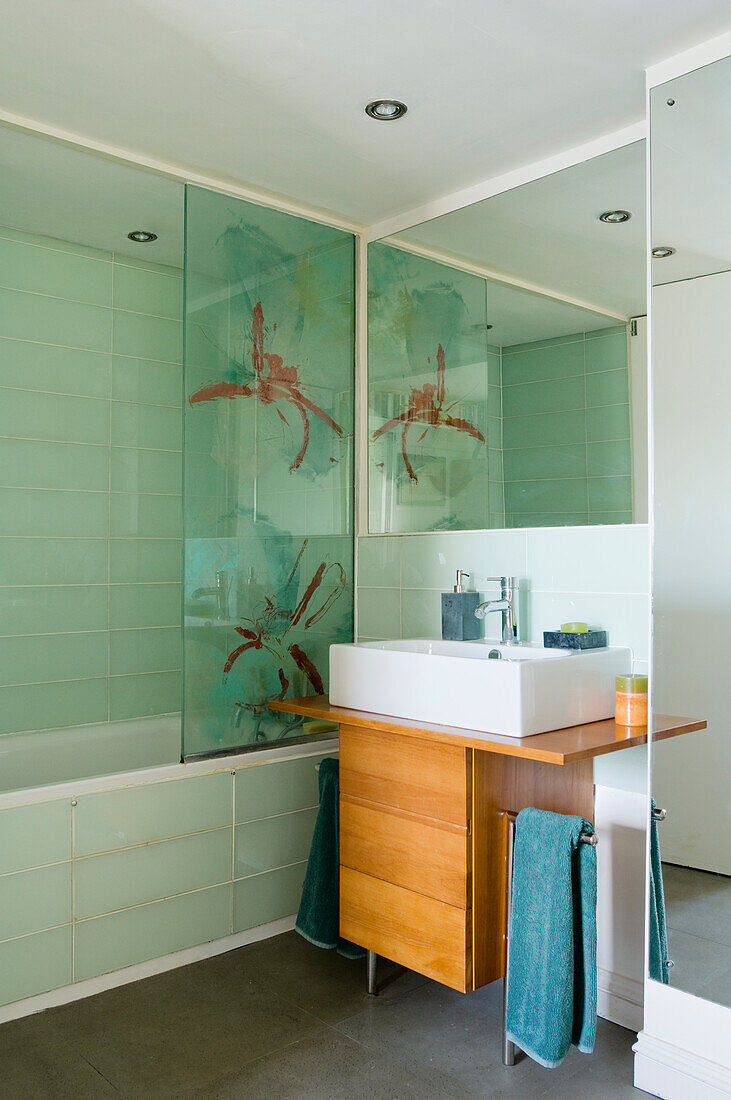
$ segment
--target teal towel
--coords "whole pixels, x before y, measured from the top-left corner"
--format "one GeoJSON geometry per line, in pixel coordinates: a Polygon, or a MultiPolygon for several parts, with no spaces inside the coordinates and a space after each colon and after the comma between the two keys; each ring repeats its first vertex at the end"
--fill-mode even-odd
{"type": "MultiPolygon", "coordinates": [[[[666,919],[662,867],[659,841],[658,822],[651,812],[650,819],[650,866],[649,899],[649,977],[664,984],[669,984],[668,949],[666,919]]],[[[651,800],[652,810],[656,808],[655,800],[651,800]]]]}
{"type": "Polygon", "coordinates": [[[594,846],[578,842],[581,832],[593,832],[593,826],[580,817],[563,815],[530,808],[519,812],[516,822],[506,1024],[507,1037],[538,1063],[551,1068],[560,1064],[573,1042],[583,1053],[591,1053],[595,1042],[597,995],[596,922],[596,852],[594,846]]]}
{"type": "Polygon", "coordinates": [[[294,927],[303,937],[316,946],[329,949],[335,948],[347,958],[360,958],[365,954],[364,950],[339,937],[339,764],[337,759],[327,758],[321,761],[319,773],[319,810],[315,826],[297,919],[294,927]]]}

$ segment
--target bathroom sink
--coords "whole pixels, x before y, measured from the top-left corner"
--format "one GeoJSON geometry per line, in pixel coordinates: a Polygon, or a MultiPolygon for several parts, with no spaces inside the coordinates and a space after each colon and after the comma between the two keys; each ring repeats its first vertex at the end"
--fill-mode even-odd
{"type": "Polygon", "coordinates": [[[552,649],[526,644],[511,646],[485,641],[462,642],[419,639],[332,645],[330,649],[330,701],[335,705],[434,724],[454,726],[479,732],[522,737],[614,716],[615,676],[631,670],[632,655],[630,649],[610,647],[586,651],[552,649]]]}

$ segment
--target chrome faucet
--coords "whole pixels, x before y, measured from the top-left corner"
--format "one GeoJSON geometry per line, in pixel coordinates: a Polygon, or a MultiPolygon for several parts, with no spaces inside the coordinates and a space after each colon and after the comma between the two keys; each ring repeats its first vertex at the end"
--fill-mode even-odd
{"type": "Polygon", "coordinates": [[[501,587],[501,596],[499,600],[488,600],[479,605],[475,610],[474,614],[479,619],[484,619],[489,612],[498,611],[502,612],[502,640],[504,644],[513,645],[519,644],[516,615],[514,603],[514,594],[518,587],[516,578],[503,576],[486,578],[488,582],[499,582],[501,587]]]}
{"type": "Polygon", "coordinates": [[[229,601],[231,588],[231,577],[226,570],[218,570],[215,576],[216,581],[215,586],[197,588],[191,594],[191,599],[195,600],[208,596],[216,596],[216,612],[218,620],[223,620],[230,617],[229,601]]]}

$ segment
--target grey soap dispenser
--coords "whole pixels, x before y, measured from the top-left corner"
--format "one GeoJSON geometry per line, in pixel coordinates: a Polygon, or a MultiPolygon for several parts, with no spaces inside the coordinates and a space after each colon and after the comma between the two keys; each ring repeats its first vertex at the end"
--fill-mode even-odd
{"type": "Polygon", "coordinates": [[[462,579],[470,576],[463,570],[457,569],[456,582],[452,593],[442,593],[441,599],[442,613],[442,639],[462,641],[477,640],[480,636],[480,622],[475,616],[475,611],[479,604],[479,593],[465,590],[462,579]]]}

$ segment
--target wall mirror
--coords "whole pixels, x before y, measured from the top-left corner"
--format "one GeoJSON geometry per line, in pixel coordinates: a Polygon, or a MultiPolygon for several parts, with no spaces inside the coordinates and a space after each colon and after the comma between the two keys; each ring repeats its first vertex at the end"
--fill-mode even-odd
{"type": "Polygon", "coordinates": [[[647,520],[646,363],[643,316],[645,312],[645,148],[642,140],[368,245],[368,485],[370,534],[642,522],[647,520]]]}
{"type": "Polygon", "coordinates": [[[726,656],[731,597],[728,562],[731,539],[728,476],[731,460],[729,348],[731,344],[731,218],[727,186],[731,169],[731,57],[654,88],[651,94],[652,290],[652,399],[654,422],[653,708],[656,712],[701,716],[709,722],[705,733],[652,745],[652,787],[655,800],[668,814],[658,831],[663,859],[668,947],[672,968],[650,976],[708,1000],[731,1006],[731,860],[728,843],[731,826],[728,662],[726,656]]]}

